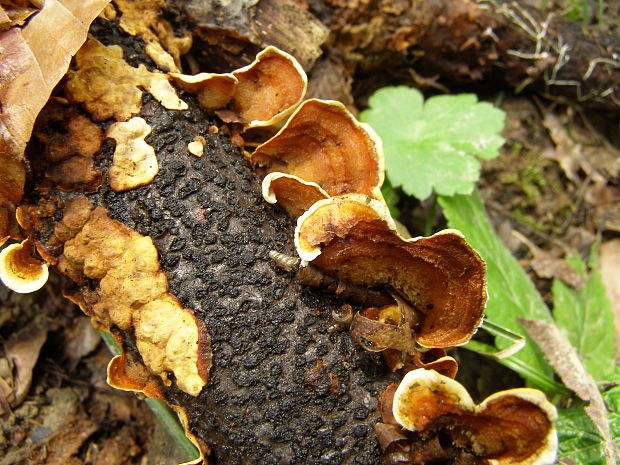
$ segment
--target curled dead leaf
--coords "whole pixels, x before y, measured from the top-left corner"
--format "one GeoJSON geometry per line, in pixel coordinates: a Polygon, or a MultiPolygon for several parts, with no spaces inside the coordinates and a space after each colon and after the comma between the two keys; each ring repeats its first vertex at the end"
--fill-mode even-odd
{"type": "Polygon", "coordinates": [[[2,117],[0,121],[0,246],[8,237],[19,238],[19,232],[14,218],[15,210],[23,194],[25,179],[23,154],[33,128],[36,116],[47,101],[53,89],[65,73],[73,55],[84,42],[89,25],[110,0],[87,0],[79,2],[61,0],[46,2],[41,10],[29,20],[24,28],[14,27],[0,35],[0,47],[3,51],[3,65],[0,70],[0,100],[2,104],[2,117]]]}

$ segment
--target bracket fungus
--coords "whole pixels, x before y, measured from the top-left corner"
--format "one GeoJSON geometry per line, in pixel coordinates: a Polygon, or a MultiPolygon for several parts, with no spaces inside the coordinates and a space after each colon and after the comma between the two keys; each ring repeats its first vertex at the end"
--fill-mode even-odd
{"type": "MultiPolygon", "coordinates": [[[[399,426],[416,434],[409,439],[413,442],[418,440],[416,450],[410,451],[414,463],[433,463],[433,457],[415,458],[416,454],[421,456],[433,449],[434,460],[439,456],[448,463],[457,457],[469,457],[468,463],[495,465],[549,465],[555,462],[557,450],[557,438],[554,425],[557,415],[556,409],[539,390],[525,388],[513,389],[493,394],[476,406],[469,394],[461,384],[432,370],[419,369],[407,373],[395,391],[391,388],[381,398],[388,407],[392,402],[392,415],[385,413],[383,419],[386,425],[399,426]],[[442,445],[428,446],[436,438],[443,434],[450,439],[442,445]]],[[[404,434],[395,438],[402,443],[404,434]]],[[[384,430],[386,426],[380,426],[378,430],[384,430]]]]}
{"type": "MultiPolygon", "coordinates": [[[[447,230],[426,238],[402,239],[379,191],[384,178],[384,161],[379,137],[335,101],[310,100],[301,104],[308,81],[295,58],[271,46],[259,53],[253,63],[227,74],[169,75],[129,66],[117,44],[119,33],[100,28],[81,48],[62,90],[68,105],[82,104],[96,123],[115,117],[105,136],[117,140],[112,163],[98,163],[105,183],[85,196],[74,186],[59,190],[63,166],[49,184],[37,185],[18,209],[19,223],[32,242],[25,242],[31,258],[37,253],[71,280],[64,293],[101,327],[112,334],[124,349],[108,368],[109,384],[166,400],[181,416],[188,435],[196,440],[203,455],[212,451],[218,463],[314,463],[333,456],[336,463],[375,463],[381,453],[369,427],[379,419],[371,399],[400,377],[393,370],[432,367],[453,377],[457,364],[441,349],[467,342],[480,324],[486,299],[485,263],[457,231],[447,230]],[[291,276],[275,270],[266,250],[291,250],[296,247],[300,262],[271,253],[290,269],[298,268],[299,282],[332,290],[337,296],[369,308],[342,320],[360,340],[382,325],[368,340],[381,347],[390,370],[377,368],[376,357],[357,347],[347,331],[330,331],[327,325],[336,301],[321,293],[301,292],[291,276]],[[259,180],[235,145],[245,144],[238,131],[271,125],[291,115],[277,135],[246,156],[265,176],[261,191],[267,202],[281,204],[291,217],[299,217],[294,232],[283,212],[266,207],[260,199],[259,180]],[[233,127],[219,128],[211,116],[181,100],[169,81],[198,96],[199,105],[233,127]],[[143,96],[143,88],[161,105],[143,96]]],[[[527,390],[490,398],[478,407],[463,407],[459,428],[486,434],[488,412],[509,411],[507,398],[517,403],[538,398],[527,390]]],[[[481,440],[474,445],[492,454],[503,454],[481,440]]],[[[523,441],[506,446],[521,453],[523,441]]],[[[124,21],[136,17],[122,6],[124,21]]],[[[409,438],[394,422],[401,442],[409,438]]]]}
{"type": "Polygon", "coordinates": [[[385,205],[378,201],[359,194],[351,194],[318,201],[298,219],[295,235],[295,242],[299,257],[326,272],[335,274],[340,279],[372,287],[388,285],[405,298],[423,318],[415,330],[417,342],[423,346],[439,348],[459,345],[467,342],[481,323],[487,295],[484,262],[457,230],[444,230],[432,236],[407,239],[400,237],[385,205]]]}
{"type": "Polygon", "coordinates": [[[238,79],[231,74],[200,73],[196,75],[188,75],[177,73],[169,73],[172,79],[180,88],[197,96],[199,104],[207,111],[211,111],[225,107],[234,95],[236,87],[238,83],[238,79]]]}
{"type": "Polygon", "coordinates": [[[384,161],[380,139],[369,125],[358,122],[340,102],[311,99],[302,103],[279,132],[272,138],[258,147],[250,157],[253,164],[266,167],[267,173],[282,172],[316,184],[331,196],[353,193],[363,194],[382,201],[380,188],[384,179],[384,161]]]}
{"type": "Polygon", "coordinates": [[[328,193],[317,184],[313,182],[304,181],[296,176],[279,172],[271,172],[265,176],[262,182],[262,191],[263,197],[268,203],[273,204],[278,203],[291,217],[298,218],[315,203],[319,200],[325,199],[330,197],[328,193]]]}
{"type": "Polygon", "coordinates": [[[240,123],[245,128],[249,128],[269,126],[286,117],[297,107],[302,100],[307,86],[307,76],[295,58],[271,45],[260,52],[252,63],[231,73],[218,74],[202,73],[195,76],[172,73],[171,77],[180,87],[189,92],[197,94],[199,102],[207,111],[216,110],[216,114],[226,123],[240,123]],[[224,109],[227,105],[231,108],[224,109]]]}
{"type": "Polygon", "coordinates": [[[48,264],[41,260],[33,257],[35,250],[30,241],[26,239],[22,243],[12,244],[4,248],[0,253],[0,280],[8,287],[12,290],[18,293],[28,293],[33,292],[41,288],[47,281],[49,275],[48,268],[48,264]]]}

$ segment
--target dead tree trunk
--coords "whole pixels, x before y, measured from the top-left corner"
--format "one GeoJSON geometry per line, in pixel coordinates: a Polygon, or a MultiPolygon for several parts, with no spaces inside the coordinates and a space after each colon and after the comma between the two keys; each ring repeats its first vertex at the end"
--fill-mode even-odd
{"type": "MultiPolygon", "coordinates": [[[[70,222],[69,206],[75,202],[114,221],[113,226],[122,235],[148,236],[154,243],[172,296],[204,323],[210,338],[212,362],[207,384],[197,397],[182,391],[172,379],[167,383],[151,375],[140,390],[158,394],[186,415],[190,432],[210,452],[209,463],[235,464],[248,463],[376,463],[382,454],[371,426],[378,420],[377,398],[393,377],[379,358],[355,345],[349,333],[332,324],[331,315],[340,305],[332,296],[298,285],[293,276],[279,269],[268,256],[271,249],[293,254],[293,224],[283,211],[265,203],[260,193],[260,181],[217,119],[201,110],[192,95],[181,94],[190,107],[185,111],[167,110],[147,92],[142,97],[139,114],[151,131],[144,141],[153,148],[160,169],[152,183],[118,193],[110,187],[114,143],[106,140],[98,151],[85,149],[83,144],[96,143],[112,122],[107,115],[92,123],[92,111],[66,101],[68,85],[60,85],[56,98],[40,113],[33,137],[25,153],[33,169],[22,204],[27,212],[33,237],[63,272],[76,279],[65,292],[89,314],[94,315],[101,304],[102,280],[72,274],[67,251],[57,240],[70,222]],[[200,158],[188,152],[188,143],[199,137],[204,141],[204,153],[200,158]]],[[[130,36],[118,26],[118,22],[98,19],[90,29],[95,38],[106,45],[120,45],[128,63],[153,67],[140,38],[130,36]]],[[[144,362],[132,332],[112,323],[110,329],[126,348],[126,369],[138,371],[144,362]]],[[[116,103],[99,108],[106,115],[122,112],[129,94],[122,94],[116,103]]],[[[65,238],[86,232],[77,227],[65,238]]],[[[91,85],[99,77],[89,76],[91,85]]],[[[110,235],[111,249],[116,236],[110,235]]]]}

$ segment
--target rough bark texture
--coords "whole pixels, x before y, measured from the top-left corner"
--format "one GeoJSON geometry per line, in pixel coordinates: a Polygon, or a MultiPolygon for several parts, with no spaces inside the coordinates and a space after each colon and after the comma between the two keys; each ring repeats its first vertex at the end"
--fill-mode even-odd
{"type": "MultiPolygon", "coordinates": [[[[376,463],[381,455],[372,427],[378,419],[377,398],[387,384],[395,380],[378,357],[357,347],[347,332],[334,325],[330,315],[341,303],[319,291],[300,287],[292,275],[280,270],[268,256],[269,249],[293,254],[293,225],[284,212],[265,203],[261,196],[259,179],[227,136],[211,134],[209,127],[220,123],[204,114],[189,94],[182,97],[190,103],[190,111],[168,111],[146,94],[140,115],[153,129],[145,141],[155,148],[160,172],[151,184],[118,194],[109,188],[108,173],[114,147],[107,141],[96,165],[105,178],[102,186],[88,197],[92,204],[107,208],[111,217],[153,239],[173,294],[205,322],[213,343],[213,364],[207,385],[196,399],[173,386],[162,388],[168,401],[186,410],[191,432],[212,449],[211,463],[233,464],[250,463],[272,464],[280,463],[376,463]],[[187,143],[199,134],[206,139],[204,155],[199,159],[187,152],[187,143]]],[[[111,24],[98,22],[91,31],[104,43],[121,43],[126,50],[131,50],[135,61],[145,60],[138,39],[128,38],[111,24]]],[[[25,202],[40,205],[49,201],[58,204],[77,194],[43,188],[42,166],[25,202]]],[[[62,217],[61,209],[52,218],[44,219],[37,238],[45,244],[51,229],[62,217]]],[[[123,339],[128,351],[138,356],[131,336],[115,330],[123,339]]],[[[97,288],[98,282],[89,282],[82,288],[73,286],[71,294],[97,288]]],[[[28,149],[31,157],[45,148],[35,140],[28,149]]],[[[58,130],[53,124],[35,129],[39,134],[58,130]]]]}
{"type": "Polygon", "coordinates": [[[379,71],[395,72],[410,67],[424,77],[435,77],[444,84],[487,82],[499,81],[519,91],[530,90],[555,98],[563,98],[583,104],[617,111],[620,106],[620,39],[615,35],[583,30],[580,25],[553,14],[547,14],[516,1],[502,0],[385,0],[357,1],[325,0],[310,3],[312,12],[330,25],[332,47],[339,50],[346,60],[357,64],[360,72],[379,71]]]}

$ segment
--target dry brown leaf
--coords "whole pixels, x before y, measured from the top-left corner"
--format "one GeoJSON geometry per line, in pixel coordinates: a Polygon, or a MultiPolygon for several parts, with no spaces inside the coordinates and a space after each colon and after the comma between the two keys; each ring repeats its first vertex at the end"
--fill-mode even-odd
{"type": "Polygon", "coordinates": [[[72,361],[75,366],[82,358],[93,352],[101,341],[101,337],[91,323],[90,317],[80,316],[65,330],[65,339],[64,352],[68,359],[72,361]]]}
{"type": "Polygon", "coordinates": [[[65,465],[75,463],[72,458],[79,450],[82,445],[94,432],[98,430],[98,425],[94,422],[81,416],[77,416],[66,420],[63,427],[59,428],[58,432],[47,440],[44,447],[40,447],[38,457],[29,457],[29,463],[35,465],[39,464],[52,465],[65,465]]]}
{"type": "Polygon", "coordinates": [[[573,287],[579,289],[585,284],[586,279],[574,269],[564,260],[553,256],[552,254],[541,249],[526,237],[516,230],[512,230],[512,234],[528,247],[533,256],[530,265],[534,271],[539,277],[548,279],[552,278],[556,278],[573,287]]]}
{"type": "Polygon", "coordinates": [[[67,70],[72,56],[85,40],[89,25],[110,0],[48,0],[40,11],[22,28],[15,27],[0,34],[0,50],[2,54],[2,65],[0,69],[0,100],[1,105],[0,122],[0,245],[10,236],[17,237],[18,233],[14,217],[14,211],[22,196],[25,179],[23,155],[26,144],[30,137],[36,116],[47,101],[54,87],[67,70]]]}
{"type": "MultiPolygon", "coordinates": [[[[569,179],[574,182],[580,183],[579,171],[581,170],[596,184],[605,183],[607,179],[597,170],[598,166],[594,165],[591,160],[602,158],[595,153],[596,150],[607,150],[603,147],[586,147],[572,138],[570,132],[565,128],[565,124],[570,124],[570,121],[566,121],[567,117],[563,118],[549,111],[545,115],[543,119],[543,124],[547,129],[555,145],[555,149],[546,150],[544,154],[546,157],[557,161],[569,179]]],[[[576,128],[572,123],[571,130],[576,128]]]]}
{"type": "MultiPolygon", "coordinates": [[[[617,340],[620,341],[620,249],[620,239],[613,239],[613,240],[602,243],[600,249],[600,270],[603,282],[606,288],[608,297],[611,301],[615,317],[617,340]]],[[[620,360],[620,344],[616,348],[616,360],[620,360]]]]}
{"type": "Polygon", "coordinates": [[[22,26],[28,18],[38,11],[38,9],[27,5],[21,5],[8,1],[4,1],[2,6],[0,6],[0,31],[3,31],[15,26],[22,26]]]}
{"type": "Polygon", "coordinates": [[[518,318],[527,332],[542,350],[550,364],[561,379],[565,386],[572,390],[583,400],[591,404],[584,409],[603,437],[607,464],[612,465],[616,463],[614,459],[618,452],[615,447],[610,432],[606,406],[597,386],[596,382],[580,360],[577,352],[568,339],[554,323],[543,320],[518,318]]]}
{"type": "MultiPolygon", "coordinates": [[[[45,342],[47,337],[47,328],[34,322],[33,324],[14,334],[4,346],[5,359],[7,363],[3,363],[4,368],[8,368],[7,372],[3,369],[0,373],[3,379],[2,390],[5,391],[8,385],[11,390],[9,393],[3,392],[8,403],[12,407],[18,406],[23,401],[27,394],[32,380],[32,375],[33,369],[38,359],[41,348],[45,342]]],[[[0,407],[0,413],[4,410],[0,407]]]]}

